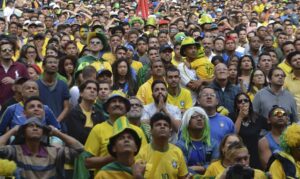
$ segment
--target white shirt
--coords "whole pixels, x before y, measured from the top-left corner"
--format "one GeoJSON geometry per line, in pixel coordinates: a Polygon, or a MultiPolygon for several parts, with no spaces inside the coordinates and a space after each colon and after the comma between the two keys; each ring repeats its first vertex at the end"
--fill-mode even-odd
{"type": "MultiPolygon", "coordinates": [[[[143,114],[141,120],[146,120],[151,118],[157,111],[157,106],[156,108],[155,103],[150,103],[152,104],[145,105],[144,108],[143,114]]],[[[181,120],[181,118],[182,118],[180,109],[178,107],[167,103],[166,106],[166,108],[170,115],[171,113],[172,115],[172,117],[177,120],[181,120]]]]}
{"type": "Polygon", "coordinates": [[[178,64],[178,67],[177,67],[180,72],[181,82],[182,86],[186,87],[189,91],[190,90],[192,96],[193,104],[195,104],[197,100],[197,93],[193,91],[188,88],[187,87],[186,85],[192,80],[198,80],[198,77],[195,70],[191,69],[190,69],[183,63],[178,64]]]}
{"type": "MultiPolygon", "coordinates": [[[[156,113],[157,109],[154,102],[150,104],[144,106],[144,111],[141,120],[148,120],[156,113]]],[[[180,120],[180,122],[182,118],[180,109],[176,106],[168,104],[166,104],[166,108],[169,114],[173,115],[171,116],[176,120],[180,120]]],[[[170,139],[169,137],[169,142],[173,143],[174,145],[177,141],[177,134],[173,129],[172,131],[170,139]]]]}

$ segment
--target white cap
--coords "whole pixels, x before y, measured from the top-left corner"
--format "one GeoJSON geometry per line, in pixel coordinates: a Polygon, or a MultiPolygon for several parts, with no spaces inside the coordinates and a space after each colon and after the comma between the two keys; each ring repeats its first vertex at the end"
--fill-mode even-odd
{"type": "Polygon", "coordinates": [[[53,6],[53,9],[58,8],[59,10],[60,6],[56,4],[53,6]]]}
{"type": "Polygon", "coordinates": [[[25,20],[27,21],[24,21],[23,25],[26,26],[32,23],[31,22],[30,20],[25,20]]]}

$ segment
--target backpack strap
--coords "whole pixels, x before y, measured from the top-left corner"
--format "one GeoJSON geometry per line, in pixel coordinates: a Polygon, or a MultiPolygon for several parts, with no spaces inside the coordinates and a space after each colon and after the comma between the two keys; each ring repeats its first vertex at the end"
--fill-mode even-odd
{"type": "Polygon", "coordinates": [[[294,179],[298,178],[296,176],[296,168],[294,164],[288,159],[282,156],[278,153],[274,153],[270,158],[267,165],[267,171],[269,170],[272,163],[276,160],[278,160],[280,162],[285,173],[286,177],[291,178],[296,178],[294,179]]]}

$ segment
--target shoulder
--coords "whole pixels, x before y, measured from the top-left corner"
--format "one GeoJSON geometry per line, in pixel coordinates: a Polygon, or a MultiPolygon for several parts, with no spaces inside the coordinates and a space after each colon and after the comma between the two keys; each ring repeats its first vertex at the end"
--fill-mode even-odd
{"type": "Polygon", "coordinates": [[[22,63],[18,62],[14,62],[14,65],[19,68],[25,68],[26,70],[26,66],[22,63]]]}
{"type": "Polygon", "coordinates": [[[97,131],[98,132],[104,130],[109,130],[113,127],[106,121],[104,122],[103,122],[94,126],[92,129],[92,131],[97,131]]]}
{"type": "Polygon", "coordinates": [[[179,63],[177,67],[180,71],[180,68],[182,70],[184,66],[184,63],[179,63]]]}
{"type": "Polygon", "coordinates": [[[266,174],[262,171],[257,169],[254,169],[254,178],[261,179],[262,179],[266,178],[267,179],[267,178],[266,174]]]}
{"type": "Polygon", "coordinates": [[[57,84],[63,87],[68,87],[65,81],[61,80],[62,79],[57,79],[57,84]]]}
{"type": "Polygon", "coordinates": [[[180,110],[177,106],[167,103],[167,108],[171,110],[171,111],[175,111],[179,110],[180,112],[180,110]]]}
{"type": "Polygon", "coordinates": [[[8,112],[14,110],[19,107],[20,107],[22,106],[18,103],[11,105],[7,107],[6,112],[8,112]]]}
{"type": "Polygon", "coordinates": [[[231,123],[232,123],[232,120],[229,118],[225,116],[220,114],[221,113],[217,113],[215,117],[218,121],[219,120],[225,121],[231,123]]]}
{"type": "Polygon", "coordinates": [[[256,93],[256,95],[261,95],[267,93],[269,93],[269,87],[265,87],[263,88],[256,93]]]}
{"type": "Polygon", "coordinates": [[[265,135],[265,136],[260,139],[259,139],[258,143],[259,142],[258,144],[262,146],[266,146],[268,143],[268,137],[267,139],[268,134],[265,135]]]}
{"type": "Polygon", "coordinates": [[[183,87],[181,87],[181,95],[190,95],[191,94],[190,90],[187,89],[183,87]]]}
{"type": "Polygon", "coordinates": [[[177,146],[173,144],[169,143],[169,150],[166,152],[175,153],[179,155],[183,155],[182,150],[177,146]]]}
{"type": "Polygon", "coordinates": [[[144,106],[144,110],[146,110],[146,111],[155,109],[155,107],[154,103],[150,103],[150,104],[144,106]]]}

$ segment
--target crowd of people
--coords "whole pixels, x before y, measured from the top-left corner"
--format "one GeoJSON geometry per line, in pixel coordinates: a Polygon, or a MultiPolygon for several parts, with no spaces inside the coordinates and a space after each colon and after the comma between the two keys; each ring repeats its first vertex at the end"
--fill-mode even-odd
{"type": "Polygon", "coordinates": [[[29,178],[83,179],[132,178],[168,179],[175,178],[249,178],[265,179],[300,178],[300,31],[299,27],[300,1],[253,0],[249,1],[231,0],[203,1],[179,0],[99,1],[1,0],[0,23],[0,177],[29,178]]]}

